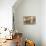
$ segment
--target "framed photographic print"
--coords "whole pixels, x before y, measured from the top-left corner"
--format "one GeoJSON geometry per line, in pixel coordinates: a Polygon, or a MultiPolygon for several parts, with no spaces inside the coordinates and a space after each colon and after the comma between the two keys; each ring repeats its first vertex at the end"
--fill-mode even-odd
{"type": "Polygon", "coordinates": [[[24,16],[23,18],[24,24],[27,24],[25,25],[30,24],[35,24],[36,22],[36,16],[24,16]]]}

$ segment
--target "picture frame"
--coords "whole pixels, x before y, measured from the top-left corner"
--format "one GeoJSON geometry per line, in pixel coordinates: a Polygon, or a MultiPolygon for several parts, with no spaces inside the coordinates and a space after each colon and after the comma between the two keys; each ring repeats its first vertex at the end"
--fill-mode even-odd
{"type": "Polygon", "coordinates": [[[36,24],[36,16],[23,16],[23,20],[25,25],[31,24],[30,25],[36,24]]]}

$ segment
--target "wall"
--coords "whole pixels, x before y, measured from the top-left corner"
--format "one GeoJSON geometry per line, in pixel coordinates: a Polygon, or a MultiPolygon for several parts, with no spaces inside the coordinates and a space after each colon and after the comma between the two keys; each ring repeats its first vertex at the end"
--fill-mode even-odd
{"type": "Polygon", "coordinates": [[[42,42],[42,46],[46,46],[46,0],[41,0],[41,16],[42,14],[41,19],[41,28],[42,28],[41,32],[41,36],[42,40],[41,38],[42,42]]]}
{"type": "Polygon", "coordinates": [[[36,46],[41,46],[41,0],[24,0],[16,7],[18,8],[15,7],[16,5],[13,6],[16,8],[14,8],[15,12],[14,10],[15,23],[15,27],[18,31],[23,33],[23,37],[26,38],[34,40],[36,44],[36,46]],[[24,25],[23,20],[23,16],[36,16],[36,24],[32,25],[24,25]]]}

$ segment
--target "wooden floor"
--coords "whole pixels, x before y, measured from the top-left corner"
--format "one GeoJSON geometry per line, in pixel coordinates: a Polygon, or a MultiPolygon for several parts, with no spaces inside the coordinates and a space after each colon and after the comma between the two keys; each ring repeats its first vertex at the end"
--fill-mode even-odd
{"type": "Polygon", "coordinates": [[[2,43],[0,46],[16,46],[15,43],[15,39],[11,40],[6,40],[6,42],[2,43]]]}

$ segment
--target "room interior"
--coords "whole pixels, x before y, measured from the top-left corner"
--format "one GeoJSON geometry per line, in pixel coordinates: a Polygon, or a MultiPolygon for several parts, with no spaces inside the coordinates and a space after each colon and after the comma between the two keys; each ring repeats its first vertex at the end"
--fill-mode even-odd
{"type": "Polygon", "coordinates": [[[11,0],[13,1],[9,0],[8,1],[4,0],[5,1],[2,0],[0,2],[0,46],[46,46],[46,35],[45,37],[46,33],[46,27],[45,29],[46,25],[46,9],[45,11],[46,5],[46,1],[44,0],[11,0]],[[2,13],[3,13],[3,14],[2,15],[2,13]]]}

